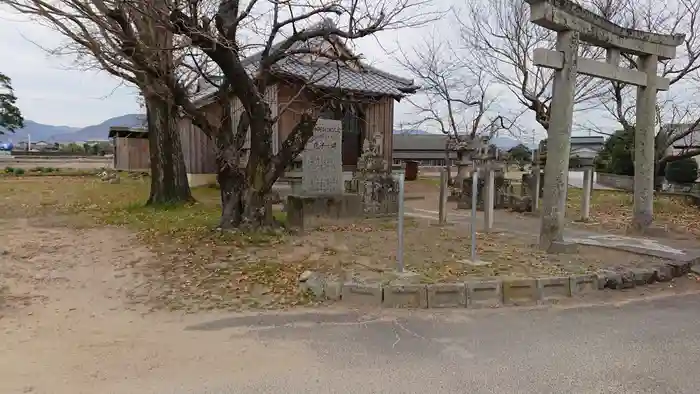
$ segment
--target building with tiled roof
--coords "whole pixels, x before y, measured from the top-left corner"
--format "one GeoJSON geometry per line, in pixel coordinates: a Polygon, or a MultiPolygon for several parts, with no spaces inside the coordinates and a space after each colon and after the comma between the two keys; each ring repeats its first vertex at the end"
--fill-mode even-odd
{"type": "MultiPolygon", "coordinates": [[[[342,159],[345,172],[354,172],[362,149],[362,143],[367,136],[382,134],[383,150],[387,163],[392,163],[392,137],[394,125],[394,102],[419,90],[413,81],[378,69],[358,60],[342,62],[328,60],[334,54],[343,53],[346,57],[355,58],[350,50],[336,37],[325,37],[309,42],[298,43],[292,49],[314,48],[316,52],[328,53],[330,56],[299,54],[286,57],[272,66],[273,81],[268,87],[264,97],[270,106],[273,117],[279,117],[273,128],[272,150],[274,154],[299,121],[301,114],[313,107],[320,97],[344,103],[341,107],[323,112],[320,117],[341,120],[343,125],[342,159]]],[[[187,119],[181,120],[183,150],[191,181],[198,185],[197,174],[208,174],[211,179],[216,171],[213,152],[213,143],[187,119]]],[[[217,88],[207,81],[221,80],[221,76],[200,79],[195,96],[195,104],[202,106],[215,106],[212,99],[217,88]]],[[[259,52],[243,60],[243,64],[252,77],[257,71],[262,56],[259,52]]],[[[238,99],[233,100],[233,129],[236,129],[243,108],[238,99]]],[[[249,148],[249,135],[244,147],[249,148]]]]}

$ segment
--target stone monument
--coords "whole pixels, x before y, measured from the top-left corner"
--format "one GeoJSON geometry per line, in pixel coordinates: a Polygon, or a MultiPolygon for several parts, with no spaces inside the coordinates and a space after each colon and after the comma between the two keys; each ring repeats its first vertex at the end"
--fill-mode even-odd
{"type": "Polygon", "coordinates": [[[329,220],[334,221],[339,219],[356,217],[361,215],[361,207],[358,195],[344,194],[344,187],[342,165],[342,124],[340,120],[318,119],[313,135],[307,143],[302,154],[302,171],[301,194],[290,194],[287,198],[286,208],[288,225],[302,230],[322,224],[329,220]]]}
{"type": "Polygon", "coordinates": [[[637,86],[635,157],[634,226],[641,229],[651,226],[653,210],[654,160],[654,122],[657,90],[668,90],[669,81],[657,75],[658,61],[676,57],[676,47],[684,42],[685,35],[663,35],[621,27],[569,0],[526,0],[530,7],[531,22],[557,33],[556,49],[552,50],[541,48],[535,49],[533,58],[536,65],[555,70],[553,83],[548,134],[548,156],[546,164],[540,236],[540,248],[553,251],[553,242],[562,242],[564,230],[573,108],[577,73],[625,83],[637,86]],[[579,40],[607,49],[606,62],[578,57],[579,40]],[[619,66],[621,53],[637,56],[637,70],[619,66]]]}
{"type": "Polygon", "coordinates": [[[383,156],[382,145],[382,134],[376,133],[367,137],[363,143],[363,152],[358,161],[355,179],[357,186],[357,191],[361,198],[364,212],[366,216],[380,216],[396,214],[398,211],[398,184],[391,175],[388,164],[383,156]]]}
{"type": "Polygon", "coordinates": [[[327,119],[318,119],[312,136],[307,143],[303,152],[302,163],[302,193],[306,195],[326,195],[343,194],[344,188],[342,162],[342,121],[327,119]]]}

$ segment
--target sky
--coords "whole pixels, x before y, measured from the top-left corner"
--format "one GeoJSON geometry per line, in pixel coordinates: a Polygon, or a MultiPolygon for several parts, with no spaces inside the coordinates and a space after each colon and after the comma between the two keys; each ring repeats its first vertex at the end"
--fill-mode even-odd
{"type": "MultiPolygon", "coordinates": [[[[66,40],[60,34],[36,23],[23,21],[21,17],[0,7],[0,53],[11,55],[0,57],[0,71],[10,77],[18,100],[18,104],[26,119],[45,124],[83,127],[100,123],[109,118],[126,114],[141,112],[135,88],[125,85],[118,79],[105,72],[76,70],[72,65],[73,58],[51,56],[35,43],[48,48],[54,48],[66,40]]],[[[375,37],[365,38],[358,42],[356,49],[367,62],[386,71],[405,77],[412,77],[396,60],[399,46],[407,50],[429,34],[441,34],[440,29],[451,29],[440,21],[426,27],[384,32],[375,37]]],[[[414,107],[405,100],[395,107],[395,128],[400,128],[417,120],[414,107]]],[[[521,129],[529,131],[534,130],[541,134],[541,128],[534,120],[534,115],[528,111],[518,121],[521,129]]],[[[517,112],[521,110],[512,96],[506,95],[499,97],[498,106],[510,112],[517,112]]],[[[527,136],[525,142],[531,142],[532,136],[527,136]]]]}
{"type": "Polygon", "coordinates": [[[4,9],[0,9],[0,53],[6,55],[0,57],[0,71],[12,79],[12,84],[18,99],[18,105],[25,118],[43,124],[84,127],[100,123],[107,119],[126,114],[140,112],[137,96],[135,88],[124,86],[120,80],[105,72],[75,70],[71,65],[74,59],[51,56],[36,44],[49,48],[58,46],[64,40],[61,35],[50,29],[32,22],[28,22],[4,9]]]}

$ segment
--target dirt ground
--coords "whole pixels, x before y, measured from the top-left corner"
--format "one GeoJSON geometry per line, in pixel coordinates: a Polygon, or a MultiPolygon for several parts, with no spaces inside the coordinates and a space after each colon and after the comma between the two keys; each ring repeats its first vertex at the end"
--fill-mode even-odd
{"type": "Polygon", "coordinates": [[[129,295],[139,284],[137,271],[129,267],[154,256],[147,248],[134,244],[134,236],[125,230],[104,228],[76,229],[67,228],[58,220],[42,221],[21,219],[0,222],[0,237],[3,241],[0,259],[0,276],[3,280],[0,311],[0,393],[70,394],[174,392],[171,376],[178,376],[178,383],[192,387],[203,386],[216,376],[226,377],[225,371],[245,370],[250,374],[264,374],[263,368],[248,368],[239,358],[245,354],[246,363],[266,365],[265,372],[283,367],[284,354],[293,354],[295,350],[282,346],[270,349],[253,340],[231,337],[232,332],[187,332],[184,327],[213,317],[205,314],[185,316],[175,313],[147,312],[145,308],[133,302],[129,295]]]}
{"type": "MultiPolygon", "coordinates": [[[[5,302],[0,311],[0,393],[71,394],[122,393],[135,394],[177,392],[175,387],[204,387],[236,373],[262,380],[265,375],[287,370],[290,357],[300,358],[305,350],[292,341],[278,340],[273,347],[257,340],[253,328],[245,326],[235,329],[216,331],[193,331],[186,328],[223,316],[215,313],[180,314],[175,312],[151,311],[133,300],[132,293],[138,290],[142,276],[138,265],[157,257],[144,246],[139,245],[130,231],[112,228],[70,228],[59,218],[5,220],[0,223],[0,237],[3,241],[0,257],[0,277],[4,278],[3,296],[5,302]]],[[[698,290],[693,280],[681,280],[623,292],[605,292],[575,301],[584,304],[698,290]]],[[[374,318],[394,319],[401,312],[381,311],[374,318]]],[[[317,313],[330,313],[334,310],[307,310],[317,313]]],[[[316,359],[313,354],[305,359],[316,359]]]]}

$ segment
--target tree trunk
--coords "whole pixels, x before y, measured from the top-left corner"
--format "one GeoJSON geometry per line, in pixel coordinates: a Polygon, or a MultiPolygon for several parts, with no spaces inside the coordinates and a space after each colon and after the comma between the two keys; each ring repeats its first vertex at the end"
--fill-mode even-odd
{"type": "Polygon", "coordinates": [[[221,205],[222,209],[219,227],[223,229],[231,229],[239,227],[242,221],[243,202],[242,198],[242,187],[245,182],[242,172],[238,169],[227,166],[220,166],[217,176],[217,180],[219,184],[221,192],[221,205]]]}
{"type": "Polygon", "coordinates": [[[150,94],[145,98],[147,111],[151,175],[151,184],[150,195],[146,205],[174,204],[194,201],[189,187],[184,159],[177,122],[177,108],[168,100],[154,94],[150,94]]]}
{"type": "Polygon", "coordinates": [[[241,164],[243,140],[239,141],[237,135],[226,130],[232,130],[232,126],[228,117],[223,119],[222,126],[215,139],[217,152],[216,158],[218,171],[217,178],[221,191],[222,212],[219,227],[223,229],[229,229],[240,228],[246,230],[251,230],[273,225],[271,209],[267,196],[269,189],[264,182],[269,160],[267,150],[263,149],[263,154],[255,150],[255,144],[251,145],[247,168],[243,168],[241,164]]]}

